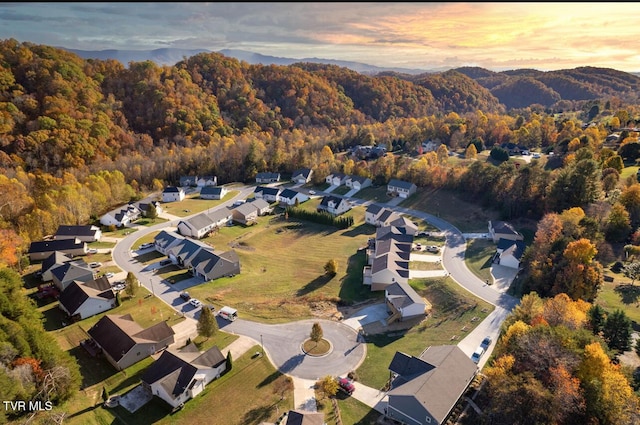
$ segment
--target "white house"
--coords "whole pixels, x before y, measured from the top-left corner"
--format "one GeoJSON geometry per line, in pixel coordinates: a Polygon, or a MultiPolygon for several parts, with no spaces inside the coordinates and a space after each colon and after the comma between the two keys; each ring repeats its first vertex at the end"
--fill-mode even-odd
{"type": "Polygon", "coordinates": [[[426,316],[427,304],[423,298],[406,282],[395,282],[385,288],[385,298],[387,310],[391,314],[386,323],[390,323],[397,320],[400,321],[422,317],[426,316]]]}
{"type": "Polygon", "coordinates": [[[122,227],[134,222],[142,216],[142,211],[136,206],[132,204],[128,204],[112,210],[103,215],[100,219],[100,223],[105,226],[111,226],[122,227]]]}
{"type": "Polygon", "coordinates": [[[196,179],[196,183],[197,187],[203,188],[209,186],[217,186],[217,176],[201,176],[196,179]]]}
{"type": "Polygon", "coordinates": [[[345,181],[345,185],[351,189],[358,190],[358,191],[364,188],[371,186],[372,182],[370,178],[359,176],[348,176],[345,181]]]}
{"type": "Polygon", "coordinates": [[[99,227],[92,225],[60,225],[54,235],[54,239],[58,240],[63,239],[72,239],[76,238],[81,241],[86,242],[93,242],[98,241],[102,238],[102,233],[99,227]]]}
{"type": "Polygon", "coordinates": [[[281,177],[280,173],[270,172],[260,172],[256,174],[256,183],[265,184],[277,182],[279,182],[281,177]]]}
{"type": "Polygon", "coordinates": [[[417,191],[417,186],[413,183],[395,179],[391,179],[387,186],[387,193],[391,196],[398,196],[402,198],[406,198],[417,191]]]}
{"type": "Polygon", "coordinates": [[[282,190],[282,189],[278,187],[274,187],[258,186],[254,191],[254,196],[257,198],[261,198],[270,203],[277,202],[279,201],[279,196],[282,190]]]}
{"type": "Polygon", "coordinates": [[[334,174],[330,174],[325,178],[325,182],[331,185],[338,186],[340,186],[344,184],[347,178],[346,174],[340,173],[332,173],[334,174]]]}
{"type": "Polygon", "coordinates": [[[494,262],[501,265],[512,268],[517,269],[520,267],[520,262],[523,256],[526,246],[524,242],[519,240],[499,239],[497,246],[496,253],[494,257],[494,262]]]}
{"type": "Polygon", "coordinates": [[[297,170],[293,172],[291,180],[296,183],[299,184],[304,184],[309,182],[313,173],[313,170],[308,168],[303,168],[297,170]]]}
{"type": "Polygon", "coordinates": [[[59,308],[72,318],[84,319],[101,313],[107,311],[116,307],[116,297],[108,279],[104,276],[87,282],[72,281],[62,292],[59,297],[59,308]]]}
{"type": "Polygon", "coordinates": [[[174,408],[179,407],[202,392],[207,384],[220,377],[226,369],[226,359],[216,345],[205,352],[200,352],[195,345],[192,343],[181,350],[166,349],[162,354],[152,365],[147,368],[141,379],[143,386],[152,394],[160,398],[174,408]]]}
{"type": "Polygon", "coordinates": [[[523,235],[518,232],[511,224],[503,221],[488,221],[488,229],[490,237],[493,239],[494,243],[498,243],[500,239],[506,239],[514,241],[518,240],[522,241],[524,239],[523,235]]]}
{"type": "Polygon", "coordinates": [[[173,186],[168,186],[163,190],[162,195],[162,202],[172,202],[181,201],[185,198],[185,194],[184,190],[180,187],[180,188],[173,186]]]}
{"type": "Polygon", "coordinates": [[[319,210],[323,210],[328,212],[333,215],[339,215],[345,213],[351,209],[351,205],[346,199],[339,197],[331,195],[327,195],[322,198],[320,203],[317,208],[319,210]]]}
{"type": "Polygon", "coordinates": [[[227,188],[223,186],[206,186],[201,189],[200,194],[200,199],[215,200],[220,200],[224,198],[228,192],[227,188]]]}
{"type": "Polygon", "coordinates": [[[181,235],[197,239],[201,239],[207,235],[213,230],[226,224],[232,220],[232,213],[228,208],[224,207],[224,208],[217,209],[209,213],[204,212],[185,220],[178,221],[177,229],[181,235]]]}
{"type": "Polygon", "coordinates": [[[284,189],[279,195],[279,199],[280,203],[289,206],[294,206],[297,199],[299,204],[309,200],[309,196],[301,192],[291,189],[284,189]]]}

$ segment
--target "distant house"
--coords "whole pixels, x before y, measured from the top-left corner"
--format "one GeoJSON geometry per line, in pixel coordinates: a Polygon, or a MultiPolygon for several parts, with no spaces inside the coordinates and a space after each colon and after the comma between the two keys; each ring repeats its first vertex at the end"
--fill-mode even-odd
{"type": "Polygon", "coordinates": [[[302,168],[293,172],[291,180],[296,183],[299,184],[305,184],[309,182],[313,173],[313,170],[308,168],[302,168]]]}
{"type": "Polygon", "coordinates": [[[301,192],[291,189],[285,189],[280,193],[279,198],[280,204],[291,206],[295,205],[296,201],[300,204],[308,200],[309,200],[309,196],[301,192]]]}
{"type": "Polygon", "coordinates": [[[358,191],[367,187],[371,186],[372,182],[370,178],[359,176],[348,176],[345,181],[345,185],[351,189],[358,190],[358,191]]]}
{"type": "Polygon", "coordinates": [[[374,226],[378,226],[378,222],[377,219],[380,213],[386,208],[378,204],[373,203],[366,207],[365,214],[365,222],[374,226]]]}
{"type": "Polygon", "coordinates": [[[217,186],[217,176],[201,176],[196,179],[196,186],[203,188],[209,186],[217,186]]]}
{"type": "Polygon", "coordinates": [[[261,172],[256,174],[256,183],[262,184],[266,184],[270,183],[279,182],[281,177],[280,173],[270,172],[261,172]]]}
{"type": "Polygon", "coordinates": [[[224,198],[228,192],[227,188],[223,186],[206,186],[201,189],[200,194],[200,198],[210,200],[220,200],[224,198]]]}
{"type": "Polygon", "coordinates": [[[200,239],[206,236],[213,230],[225,225],[232,220],[232,213],[228,208],[224,207],[224,208],[217,209],[209,213],[203,212],[188,219],[179,221],[177,228],[181,235],[197,239],[200,239]]]}
{"type": "Polygon", "coordinates": [[[254,196],[257,198],[261,198],[271,203],[278,202],[279,200],[279,196],[282,190],[281,188],[277,187],[258,186],[254,191],[254,196]]]}
{"type": "Polygon", "coordinates": [[[99,227],[92,225],[60,225],[54,235],[54,240],[68,239],[72,239],[76,238],[81,241],[86,242],[95,242],[100,240],[102,236],[102,233],[99,227]]]}
{"type": "Polygon", "coordinates": [[[139,208],[132,204],[128,204],[121,207],[112,210],[103,215],[100,219],[100,223],[105,226],[112,226],[122,227],[134,222],[142,216],[142,212],[139,208]]]}
{"type": "Polygon", "coordinates": [[[507,267],[518,269],[526,248],[526,244],[522,241],[518,240],[500,239],[498,242],[496,251],[493,262],[507,267]]]}
{"type": "Polygon", "coordinates": [[[318,206],[317,209],[321,211],[326,211],[333,215],[339,215],[344,213],[350,210],[351,206],[349,202],[344,198],[336,196],[330,195],[325,195],[318,206]]]}
{"type": "Polygon", "coordinates": [[[135,322],[130,314],[120,316],[106,314],[95,325],[88,330],[89,335],[101,350],[107,360],[118,370],[122,370],[166,348],[174,342],[174,331],[164,320],[145,329],[135,322]]]}
{"type": "Polygon", "coordinates": [[[62,264],[70,261],[74,261],[72,257],[61,252],[55,251],[45,258],[41,264],[41,278],[43,282],[47,282],[53,280],[52,274],[52,270],[62,264]]]}
{"type": "Polygon", "coordinates": [[[439,146],[442,143],[431,140],[427,140],[421,144],[422,149],[423,153],[436,151],[439,146]]]}
{"type": "Polygon", "coordinates": [[[76,238],[71,239],[65,239],[45,241],[37,241],[31,243],[28,251],[29,259],[32,261],[44,260],[52,254],[57,251],[71,256],[86,255],[88,251],[86,242],[83,242],[76,238]]]}
{"type": "Polygon", "coordinates": [[[207,384],[220,377],[226,369],[226,359],[217,346],[214,346],[205,352],[200,352],[192,342],[180,351],[169,349],[164,351],[160,357],[150,366],[146,369],[141,379],[143,386],[152,394],[167,402],[171,407],[176,408],[193,398],[202,392],[207,384]]]}
{"type": "Polygon", "coordinates": [[[391,388],[388,392],[388,404],[385,416],[402,424],[421,425],[440,425],[446,422],[458,401],[463,395],[475,377],[478,370],[477,366],[458,346],[452,345],[430,346],[418,357],[411,356],[397,351],[388,368],[392,374],[391,388]]]}
{"type": "Polygon", "coordinates": [[[98,314],[116,307],[116,298],[108,278],[103,277],[83,283],[76,281],[71,282],[63,292],[59,295],[59,308],[72,318],[77,318],[81,320],[98,314]]]}
{"type": "Polygon", "coordinates": [[[387,319],[387,324],[397,320],[402,321],[426,316],[427,304],[423,298],[406,282],[395,282],[385,288],[385,300],[388,311],[390,315],[387,319]]]}
{"type": "Polygon", "coordinates": [[[495,244],[501,239],[514,240],[518,240],[522,241],[524,239],[523,235],[518,232],[512,225],[506,222],[502,221],[488,221],[488,228],[489,234],[495,244]]]}
{"type": "Polygon", "coordinates": [[[344,184],[347,178],[346,174],[340,173],[332,173],[334,174],[330,174],[325,178],[325,182],[331,185],[336,186],[340,186],[344,184]]]}
{"type": "Polygon", "coordinates": [[[246,226],[255,224],[257,222],[258,214],[258,209],[251,203],[247,202],[240,205],[236,207],[231,210],[232,216],[234,222],[242,224],[246,226]]]}
{"type": "Polygon", "coordinates": [[[273,209],[269,203],[263,199],[259,198],[248,201],[257,209],[259,217],[260,216],[261,216],[271,213],[273,209]]]}
{"type": "Polygon", "coordinates": [[[162,195],[162,201],[166,203],[171,202],[181,201],[185,198],[185,194],[184,190],[180,187],[180,188],[173,186],[168,186],[163,190],[162,195]]]}
{"type": "Polygon", "coordinates": [[[133,204],[136,207],[140,210],[142,216],[147,217],[149,213],[152,204],[155,208],[157,214],[161,214],[163,211],[163,209],[159,201],[147,200],[149,201],[140,201],[133,204]]]}
{"type": "Polygon", "coordinates": [[[417,186],[413,183],[395,179],[389,181],[387,188],[387,193],[391,196],[398,196],[402,198],[407,198],[411,195],[417,191],[417,186]]]}
{"type": "Polygon", "coordinates": [[[326,425],[324,414],[317,412],[313,412],[301,410],[291,410],[286,413],[284,417],[280,423],[282,425],[326,425]]]}
{"type": "Polygon", "coordinates": [[[194,175],[184,175],[186,176],[181,176],[179,180],[179,186],[182,187],[193,187],[197,186],[198,176],[194,175]]]}
{"type": "Polygon", "coordinates": [[[94,280],[95,276],[94,272],[84,260],[75,260],[63,263],[51,270],[52,280],[55,285],[60,291],[64,291],[72,282],[87,282],[94,280]]]}

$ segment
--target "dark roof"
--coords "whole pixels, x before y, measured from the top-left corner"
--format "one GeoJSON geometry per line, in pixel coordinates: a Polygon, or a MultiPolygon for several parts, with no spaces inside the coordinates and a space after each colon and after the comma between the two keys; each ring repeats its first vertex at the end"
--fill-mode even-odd
{"type": "Polygon", "coordinates": [[[98,227],[91,225],[60,225],[55,234],[57,236],[93,236],[99,229],[98,227]]]}
{"type": "Polygon", "coordinates": [[[280,193],[281,189],[278,187],[272,187],[258,186],[254,191],[254,193],[260,192],[264,195],[266,195],[264,194],[276,196],[280,193]]]}
{"type": "Polygon", "coordinates": [[[83,260],[76,260],[63,263],[57,267],[53,268],[51,272],[53,276],[59,280],[60,282],[72,280],[76,280],[89,281],[88,277],[93,277],[93,272],[86,262],[83,260]]]}
{"type": "Polygon", "coordinates": [[[29,249],[28,253],[35,253],[46,252],[61,251],[78,249],[87,246],[85,242],[78,241],[75,239],[59,239],[61,240],[41,241],[32,242],[29,249]]]}
{"type": "Polygon", "coordinates": [[[292,177],[293,178],[300,175],[304,177],[304,178],[308,178],[312,170],[308,168],[301,168],[303,169],[299,169],[293,172],[292,177]]]}
{"type": "Polygon", "coordinates": [[[256,174],[256,179],[277,179],[280,177],[280,173],[270,172],[260,172],[256,174]]]}
{"type": "Polygon", "coordinates": [[[280,194],[280,197],[283,198],[292,199],[297,195],[301,192],[299,192],[291,189],[286,188],[288,189],[284,189],[280,194]]]}
{"type": "Polygon", "coordinates": [[[385,207],[382,206],[377,204],[371,204],[367,207],[366,212],[375,215],[373,216],[377,216],[379,212],[383,210],[385,207]]]}
{"type": "Polygon", "coordinates": [[[55,251],[48,256],[42,263],[41,270],[44,272],[50,269],[54,266],[59,265],[66,262],[72,261],[71,257],[63,253],[64,252],[55,251]]]}
{"type": "Polygon", "coordinates": [[[283,425],[325,425],[324,417],[323,413],[292,410],[288,412],[286,422],[283,423],[283,425]]]}
{"type": "Polygon", "coordinates": [[[325,195],[322,199],[320,203],[321,206],[327,207],[330,201],[334,202],[336,205],[340,205],[340,203],[346,200],[344,198],[332,195],[325,195]]]}
{"type": "Polygon", "coordinates": [[[504,253],[509,253],[519,260],[521,259],[523,255],[526,248],[526,244],[522,241],[514,241],[501,238],[498,242],[497,247],[499,249],[504,253]]]}
{"type": "Polygon", "coordinates": [[[388,184],[388,186],[397,187],[403,188],[408,190],[412,188],[412,187],[416,185],[410,182],[409,182],[396,179],[391,179],[388,184]]]}
{"type": "Polygon", "coordinates": [[[88,298],[93,297],[108,299],[114,299],[115,295],[107,278],[103,276],[97,279],[85,283],[81,283],[77,281],[73,281],[59,296],[59,301],[66,309],[72,315],[88,298]]]}
{"type": "Polygon", "coordinates": [[[491,221],[490,223],[492,228],[493,228],[494,233],[499,234],[505,234],[520,235],[514,227],[510,224],[506,222],[502,221],[491,221]]]}
{"type": "Polygon", "coordinates": [[[221,186],[214,186],[208,185],[210,186],[205,186],[201,189],[200,194],[201,195],[221,195],[224,188],[221,186]]]}
{"type": "Polygon", "coordinates": [[[181,191],[182,190],[177,187],[173,186],[169,186],[165,188],[163,192],[166,193],[177,193],[181,191]]]}

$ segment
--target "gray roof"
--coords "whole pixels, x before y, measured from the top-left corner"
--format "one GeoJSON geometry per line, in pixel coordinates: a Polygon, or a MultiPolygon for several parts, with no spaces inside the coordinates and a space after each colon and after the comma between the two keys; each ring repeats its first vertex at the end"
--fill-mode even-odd
{"type": "Polygon", "coordinates": [[[493,229],[494,233],[499,234],[505,234],[520,235],[520,233],[510,224],[506,222],[502,221],[490,221],[490,224],[493,229]]]}
{"type": "Polygon", "coordinates": [[[383,209],[386,209],[382,206],[377,204],[371,204],[367,207],[366,212],[375,215],[373,216],[377,216],[383,209]]]}
{"type": "Polygon", "coordinates": [[[201,192],[200,190],[200,195],[221,195],[224,188],[221,186],[209,186],[211,185],[202,187],[201,192]]]}
{"type": "Polygon", "coordinates": [[[293,178],[300,175],[301,176],[305,177],[303,178],[308,178],[312,170],[308,168],[301,168],[303,169],[299,169],[293,172],[292,177],[293,178]]]}
{"type": "Polygon", "coordinates": [[[413,304],[426,304],[422,298],[408,283],[402,282],[397,282],[385,288],[387,294],[387,299],[398,309],[404,308],[413,304]]]}
{"type": "Polygon", "coordinates": [[[45,272],[55,266],[56,267],[61,264],[66,262],[73,261],[72,257],[69,256],[62,252],[58,251],[55,251],[48,256],[48,257],[43,260],[41,267],[42,272],[45,272]]]}
{"type": "Polygon", "coordinates": [[[66,262],[52,269],[52,275],[60,281],[60,282],[74,280],[89,281],[93,276],[93,271],[84,260],[77,260],[75,261],[66,262]]]}
{"type": "Polygon", "coordinates": [[[388,186],[397,187],[409,190],[416,185],[413,183],[396,179],[391,179],[388,184],[388,186]]]}
{"type": "Polygon", "coordinates": [[[428,412],[439,424],[444,422],[457,402],[474,378],[477,372],[477,366],[458,346],[452,345],[432,346],[428,348],[417,358],[408,356],[402,353],[393,359],[389,368],[391,370],[399,375],[392,383],[392,389],[388,392],[390,405],[394,407],[397,398],[412,397],[417,402],[412,404],[403,403],[403,406],[412,406],[413,411],[403,413],[416,417],[424,415],[424,411],[428,412]]]}
{"type": "Polygon", "coordinates": [[[287,413],[286,421],[282,425],[325,425],[324,415],[322,413],[314,412],[292,410],[287,413]]]}
{"type": "Polygon", "coordinates": [[[171,245],[174,241],[184,239],[180,235],[172,231],[163,230],[155,236],[154,241],[160,248],[165,248],[171,245]]]}
{"type": "Polygon", "coordinates": [[[177,193],[181,191],[181,189],[177,187],[173,186],[167,186],[163,191],[163,193],[177,193]]]}
{"type": "Polygon", "coordinates": [[[261,198],[257,198],[253,200],[250,203],[254,205],[257,209],[261,210],[266,208],[270,208],[270,204],[268,202],[261,198]]]}
{"type": "Polygon", "coordinates": [[[97,226],[89,225],[60,225],[55,234],[57,236],[95,236],[96,232],[100,230],[97,226]]]}

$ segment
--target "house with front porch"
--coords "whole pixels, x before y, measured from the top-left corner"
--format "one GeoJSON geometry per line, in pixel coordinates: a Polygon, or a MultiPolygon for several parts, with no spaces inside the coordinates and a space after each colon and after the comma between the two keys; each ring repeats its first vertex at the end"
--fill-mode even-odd
{"type": "Polygon", "coordinates": [[[101,350],[107,361],[117,370],[122,370],[168,347],[174,343],[174,331],[164,320],[145,329],[135,322],[131,314],[121,315],[112,315],[106,314],[97,323],[88,330],[88,334],[94,342],[101,350]]]}
{"type": "Polygon", "coordinates": [[[320,211],[326,211],[331,214],[337,216],[343,214],[351,209],[351,204],[344,198],[332,195],[325,195],[322,199],[320,203],[317,208],[320,211]]]}
{"type": "Polygon", "coordinates": [[[295,205],[296,201],[300,204],[308,200],[309,200],[309,196],[301,192],[291,189],[287,189],[282,190],[279,196],[279,201],[281,205],[290,206],[295,205]]]}
{"type": "Polygon", "coordinates": [[[217,186],[217,176],[201,176],[196,178],[196,186],[200,188],[203,188],[209,186],[217,186]]]}
{"type": "Polygon", "coordinates": [[[220,377],[226,371],[226,358],[216,345],[205,352],[200,352],[196,345],[192,343],[180,350],[167,349],[162,354],[152,365],[147,368],[141,378],[142,384],[151,394],[158,397],[174,408],[179,407],[202,392],[208,383],[220,377]]]}
{"type": "Polygon", "coordinates": [[[333,186],[340,186],[344,184],[347,178],[346,174],[340,173],[332,173],[334,174],[330,174],[325,178],[325,182],[333,186]]]}
{"type": "Polygon", "coordinates": [[[346,178],[345,182],[344,182],[346,186],[350,188],[358,191],[367,187],[371,186],[372,182],[370,178],[366,177],[350,175],[346,178]]]}
{"type": "Polygon", "coordinates": [[[396,179],[391,179],[387,186],[387,195],[394,197],[407,198],[413,194],[417,191],[417,186],[413,183],[396,179]]]}

